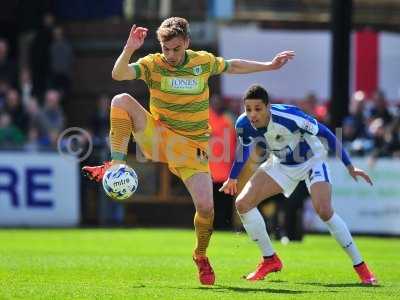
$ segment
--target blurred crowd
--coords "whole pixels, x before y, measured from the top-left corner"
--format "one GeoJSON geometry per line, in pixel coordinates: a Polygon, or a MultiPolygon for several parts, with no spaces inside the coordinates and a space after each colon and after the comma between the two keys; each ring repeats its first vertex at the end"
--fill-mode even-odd
{"type": "Polygon", "coordinates": [[[45,14],[41,25],[37,28],[21,33],[15,57],[10,56],[10,46],[7,40],[0,37],[0,149],[23,149],[33,151],[56,149],[58,137],[66,125],[66,117],[63,108],[63,102],[68,96],[70,89],[73,54],[71,44],[64,38],[63,29],[55,24],[54,17],[50,14],[45,14]]]}
{"type": "MultiPolygon", "coordinates": [[[[400,158],[400,105],[390,102],[386,99],[383,91],[377,90],[369,96],[362,91],[356,91],[351,98],[349,105],[349,114],[343,121],[342,128],[332,128],[339,139],[341,139],[346,149],[350,152],[352,156],[369,156],[369,162],[372,163],[379,157],[383,157],[400,158]]],[[[298,105],[306,112],[314,116],[320,121],[326,124],[330,125],[329,104],[323,105],[317,101],[317,97],[313,94],[309,94],[298,105]]]]}

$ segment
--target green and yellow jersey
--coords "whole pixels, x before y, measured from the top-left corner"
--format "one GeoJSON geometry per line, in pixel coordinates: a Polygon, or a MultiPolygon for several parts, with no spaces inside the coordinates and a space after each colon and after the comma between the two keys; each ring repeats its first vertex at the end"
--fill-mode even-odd
{"type": "Polygon", "coordinates": [[[210,76],[219,74],[227,70],[228,64],[222,57],[216,57],[211,53],[204,51],[197,51],[187,50],[184,63],[180,66],[174,67],[168,64],[165,59],[163,54],[159,53],[148,55],[129,65],[135,70],[136,75],[136,79],[141,79],[145,81],[150,91],[150,111],[156,120],[160,121],[173,131],[179,134],[199,142],[208,141],[210,132],[209,123],[209,91],[208,80],[210,76]]]}

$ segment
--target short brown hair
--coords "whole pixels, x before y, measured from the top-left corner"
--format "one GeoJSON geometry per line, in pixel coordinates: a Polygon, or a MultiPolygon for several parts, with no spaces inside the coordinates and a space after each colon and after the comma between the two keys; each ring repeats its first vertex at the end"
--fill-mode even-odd
{"type": "Polygon", "coordinates": [[[187,20],[183,18],[177,17],[172,17],[163,21],[157,31],[157,38],[160,42],[164,41],[168,41],[174,38],[179,36],[185,39],[190,37],[190,33],[189,24],[187,20]]]}
{"type": "Polygon", "coordinates": [[[244,101],[248,99],[261,99],[264,104],[267,105],[269,104],[269,96],[267,91],[261,85],[255,84],[251,86],[250,86],[246,92],[243,98],[244,101]]]}

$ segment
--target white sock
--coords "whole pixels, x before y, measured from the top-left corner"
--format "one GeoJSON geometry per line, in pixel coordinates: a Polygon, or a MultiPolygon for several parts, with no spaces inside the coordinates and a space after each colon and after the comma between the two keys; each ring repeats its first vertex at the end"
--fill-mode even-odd
{"type": "Polygon", "coordinates": [[[272,244],[266,229],[266,225],[263,218],[261,214],[257,208],[254,208],[247,212],[243,214],[239,214],[245,229],[247,233],[253,241],[255,241],[259,247],[261,251],[263,256],[272,256],[275,252],[273,248],[272,244]]]}
{"type": "Polygon", "coordinates": [[[363,260],[352,238],[351,234],[342,218],[335,213],[328,221],[324,222],[326,223],[331,234],[342,247],[346,252],[351,259],[354,265],[360,264],[363,260]]]}

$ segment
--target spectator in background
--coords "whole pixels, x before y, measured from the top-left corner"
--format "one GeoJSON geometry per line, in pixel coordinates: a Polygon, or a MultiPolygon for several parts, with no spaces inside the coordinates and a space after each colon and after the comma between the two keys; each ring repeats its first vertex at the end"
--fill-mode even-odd
{"type": "Polygon", "coordinates": [[[305,112],[313,116],[319,120],[317,121],[324,122],[325,122],[327,117],[327,109],[325,105],[319,104],[316,94],[312,92],[310,92],[305,96],[304,100],[299,103],[299,107],[305,112]]]}
{"type": "Polygon", "coordinates": [[[4,81],[14,86],[16,86],[17,80],[17,70],[16,63],[13,61],[8,57],[9,51],[9,47],[8,42],[4,39],[0,39],[0,81],[4,81]]]}
{"type": "Polygon", "coordinates": [[[29,69],[25,67],[21,69],[19,76],[19,86],[21,93],[21,97],[23,106],[26,107],[30,100],[31,99],[33,87],[31,75],[29,69]]]}
{"type": "Polygon", "coordinates": [[[367,152],[371,150],[372,144],[371,139],[368,133],[366,126],[367,121],[366,114],[367,109],[366,106],[366,94],[362,91],[356,91],[353,95],[350,102],[349,110],[349,114],[343,121],[342,134],[343,144],[346,149],[354,155],[363,155],[367,152]]]}
{"type": "Polygon", "coordinates": [[[43,149],[43,145],[44,146],[41,140],[40,139],[40,132],[38,128],[34,127],[29,127],[27,135],[27,139],[23,148],[24,150],[33,152],[37,152],[43,149]]]}
{"type": "Polygon", "coordinates": [[[26,111],[28,115],[28,139],[26,147],[27,150],[34,151],[46,149],[56,149],[58,137],[63,126],[57,124],[65,122],[57,121],[58,116],[59,112],[58,113],[56,109],[48,108],[46,112],[38,105],[36,98],[31,98],[26,106],[26,111]],[[54,129],[51,124],[57,125],[54,129]]]}
{"type": "Polygon", "coordinates": [[[36,98],[31,98],[27,104],[26,105],[26,111],[28,118],[27,124],[28,128],[37,128],[41,137],[48,135],[47,134],[45,127],[44,120],[42,119],[43,113],[37,102],[36,98]]]}
{"type": "Polygon", "coordinates": [[[374,94],[372,100],[372,105],[368,113],[368,131],[373,140],[373,150],[369,159],[369,164],[371,168],[377,158],[391,155],[390,150],[396,143],[396,138],[392,137],[393,132],[392,131],[396,129],[396,126],[393,126],[393,117],[389,110],[387,102],[384,95],[383,91],[377,90],[374,94]],[[393,142],[393,146],[391,145],[393,142]]]}
{"type": "Polygon", "coordinates": [[[47,133],[56,132],[60,133],[64,127],[65,117],[60,105],[61,95],[59,91],[51,89],[51,90],[46,91],[45,95],[44,106],[41,116],[42,121],[45,129],[47,133]]]}
{"type": "Polygon", "coordinates": [[[63,28],[59,26],[53,29],[53,41],[50,48],[50,61],[51,81],[52,87],[62,91],[65,93],[69,92],[71,84],[71,73],[73,58],[73,53],[72,48],[68,40],[64,37],[64,33],[63,28]]]}
{"type": "Polygon", "coordinates": [[[370,124],[368,128],[369,133],[372,137],[373,141],[373,149],[372,156],[374,157],[378,157],[383,155],[383,150],[385,142],[384,140],[385,130],[385,124],[383,119],[381,118],[375,118],[370,124]]]}
{"type": "Polygon", "coordinates": [[[370,126],[370,130],[374,138],[374,148],[368,160],[369,167],[373,167],[379,157],[383,157],[400,158],[400,115],[397,115],[390,124],[384,127],[384,121],[382,118],[378,118],[373,121],[370,126]]]}
{"type": "Polygon", "coordinates": [[[378,90],[373,94],[372,101],[372,107],[370,108],[369,115],[370,122],[371,122],[375,119],[381,118],[384,124],[385,125],[389,124],[392,120],[392,116],[390,112],[389,111],[386,99],[383,91],[378,90]]]}
{"type": "Polygon", "coordinates": [[[356,91],[353,96],[350,103],[349,112],[349,116],[345,118],[345,122],[352,126],[352,131],[347,134],[345,138],[350,141],[354,141],[358,137],[366,137],[366,118],[365,114],[366,109],[365,105],[366,97],[365,93],[362,91],[356,91]]]}
{"type": "Polygon", "coordinates": [[[7,113],[5,112],[1,112],[0,115],[0,147],[1,149],[10,148],[14,148],[22,146],[24,142],[24,136],[22,132],[17,127],[12,124],[12,120],[11,116],[7,113]]]}
{"type": "Polygon", "coordinates": [[[29,62],[30,50],[31,44],[36,35],[36,31],[41,25],[43,21],[43,16],[48,12],[53,10],[54,3],[58,1],[50,0],[20,0],[16,1],[7,1],[16,3],[16,26],[18,30],[18,57],[19,65],[24,68],[29,66],[29,62]]]}
{"type": "Polygon", "coordinates": [[[31,45],[30,54],[30,68],[32,72],[33,84],[33,92],[36,96],[41,97],[46,89],[47,88],[50,74],[49,58],[50,56],[50,47],[52,39],[52,33],[54,25],[54,16],[50,14],[44,14],[43,21],[41,26],[36,33],[31,45]]]}
{"type": "Polygon", "coordinates": [[[6,99],[4,109],[10,116],[12,120],[14,125],[22,132],[26,132],[28,124],[28,117],[21,102],[20,96],[17,90],[13,89],[8,90],[8,91],[6,95],[6,99]]]}
{"type": "Polygon", "coordinates": [[[219,97],[211,97],[211,106],[209,112],[209,121],[211,128],[211,138],[209,143],[210,151],[209,163],[213,182],[213,189],[215,213],[214,222],[214,229],[232,229],[233,196],[222,193],[218,191],[229,174],[235,154],[236,146],[236,134],[232,120],[224,114],[224,108],[223,103],[219,97]]]}
{"type": "Polygon", "coordinates": [[[9,83],[6,81],[0,79],[0,111],[4,108],[6,100],[6,96],[8,91],[10,88],[9,83]]]}
{"type": "Polygon", "coordinates": [[[106,146],[107,141],[109,133],[109,121],[110,108],[111,100],[107,94],[101,94],[98,98],[96,102],[96,109],[91,119],[91,129],[95,138],[94,142],[95,146],[106,146]]]}
{"type": "Polygon", "coordinates": [[[357,133],[357,129],[356,131],[357,126],[355,120],[351,117],[353,116],[348,116],[343,120],[342,129],[342,135],[343,143],[347,149],[347,146],[345,145],[351,145],[351,143],[359,136],[357,133]]]}
{"type": "Polygon", "coordinates": [[[47,139],[48,144],[47,146],[48,150],[57,150],[57,147],[58,139],[60,135],[60,130],[55,128],[53,128],[48,131],[48,141],[47,139]]]}
{"type": "Polygon", "coordinates": [[[385,133],[385,147],[384,151],[390,156],[394,158],[400,158],[400,113],[399,111],[396,117],[395,117],[393,121],[388,127],[385,133]]]}

